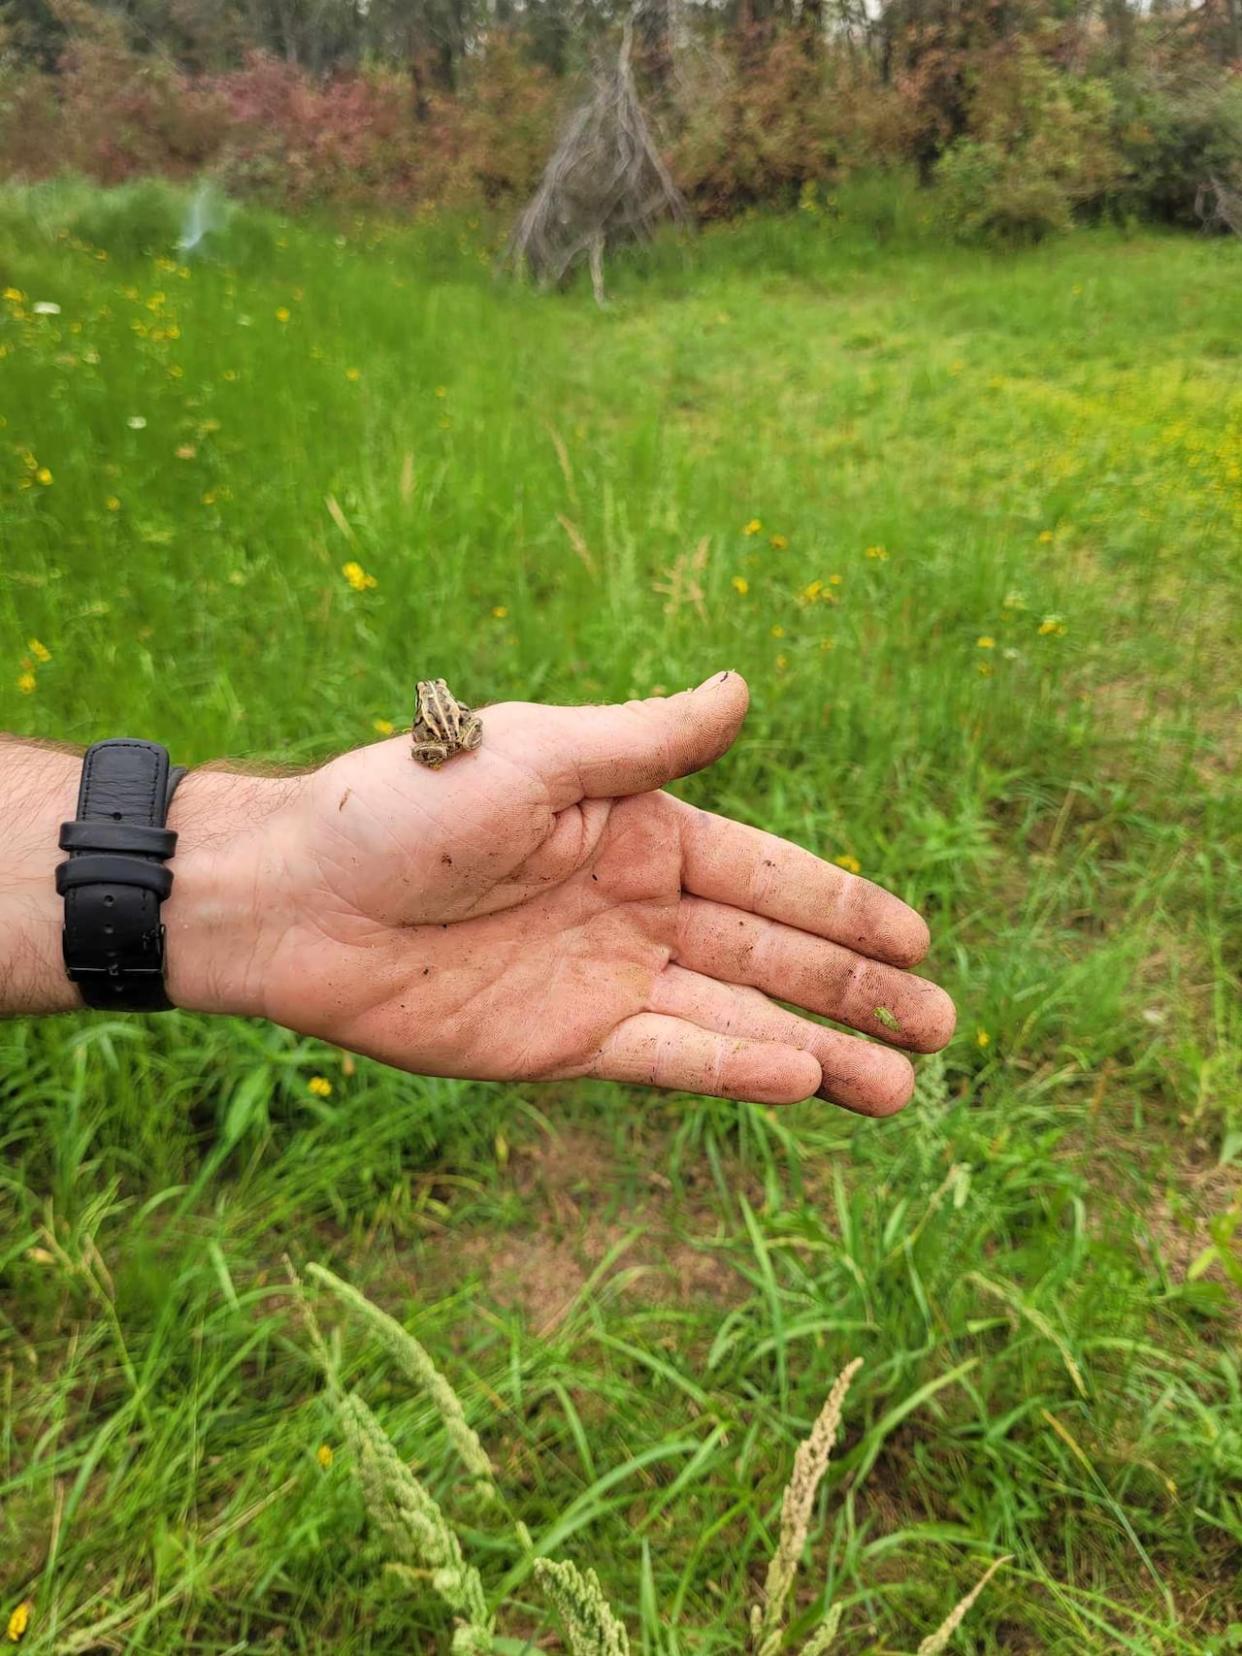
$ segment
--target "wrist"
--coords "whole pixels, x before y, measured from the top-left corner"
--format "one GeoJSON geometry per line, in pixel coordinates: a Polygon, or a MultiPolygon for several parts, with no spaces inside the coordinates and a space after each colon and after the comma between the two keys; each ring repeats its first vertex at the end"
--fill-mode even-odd
{"type": "MultiPolygon", "coordinates": [[[[188,1010],[262,1015],[267,965],[283,934],[281,893],[287,888],[278,819],[300,792],[304,779],[261,777],[201,769],[185,776],[175,793],[166,822],[179,836],[170,864],[174,887],[160,908],[166,935],[165,977],[172,1004],[188,1010]]],[[[81,995],[66,975],[62,951],[63,901],[55,889],[55,868],[65,857],[58,843],[60,825],[75,818],[82,763],[82,755],[0,738],[0,840],[6,852],[0,863],[0,1014],[47,1014],[82,1009],[81,995]]]]}
{"type": "Polygon", "coordinates": [[[173,889],[161,908],[166,931],[165,972],[168,994],[174,1005],[185,1010],[251,1016],[266,1015],[265,989],[270,961],[285,930],[282,895],[288,886],[280,822],[303,788],[302,777],[273,778],[207,769],[189,772],[174,794],[167,825],[179,834],[172,863],[173,889]]]}

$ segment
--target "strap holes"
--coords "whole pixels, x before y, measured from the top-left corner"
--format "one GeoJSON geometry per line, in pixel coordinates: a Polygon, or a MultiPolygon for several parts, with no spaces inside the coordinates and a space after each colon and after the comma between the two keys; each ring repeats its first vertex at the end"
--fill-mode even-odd
{"type": "Polygon", "coordinates": [[[118,811],[111,813],[113,821],[122,821],[122,813],[118,811]]]}
{"type": "Polygon", "coordinates": [[[106,894],[103,899],[104,906],[112,907],[114,903],[114,897],[110,894],[106,894]]]}

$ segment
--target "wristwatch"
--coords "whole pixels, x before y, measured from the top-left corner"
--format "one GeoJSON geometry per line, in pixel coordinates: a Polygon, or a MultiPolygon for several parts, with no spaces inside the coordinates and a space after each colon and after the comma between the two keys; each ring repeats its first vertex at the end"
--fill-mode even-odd
{"type": "Polygon", "coordinates": [[[70,855],[55,868],[56,889],[64,898],[63,956],[68,977],[77,984],[87,1007],[145,1013],[171,1009],[164,981],[165,935],[159,908],[172,889],[173,874],[165,865],[174,853],[177,835],[165,826],[171,796],[186,770],[170,766],[168,751],[157,743],[115,738],[92,745],[85,753],[75,821],[62,823],[58,845],[70,855]]]}

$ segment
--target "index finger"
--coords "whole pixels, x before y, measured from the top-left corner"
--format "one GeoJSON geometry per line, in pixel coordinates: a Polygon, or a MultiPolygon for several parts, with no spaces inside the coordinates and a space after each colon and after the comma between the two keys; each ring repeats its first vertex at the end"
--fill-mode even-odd
{"type": "Polygon", "coordinates": [[[682,888],[696,896],[731,905],[836,942],[868,957],[901,967],[912,966],[924,957],[929,944],[928,926],[915,910],[883,888],[819,858],[811,852],[764,831],[676,802],[681,816],[682,888]]]}

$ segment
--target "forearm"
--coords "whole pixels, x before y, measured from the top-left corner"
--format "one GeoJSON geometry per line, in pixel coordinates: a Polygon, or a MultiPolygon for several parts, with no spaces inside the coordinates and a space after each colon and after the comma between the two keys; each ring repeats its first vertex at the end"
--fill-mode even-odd
{"type": "MultiPolygon", "coordinates": [[[[190,772],[175,793],[167,823],[179,836],[171,866],[174,890],[161,908],[167,932],[166,979],[172,1003],[190,1010],[249,1013],[260,1012],[265,906],[277,896],[278,871],[272,865],[274,837],[260,831],[295,796],[302,779],[258,777],[208,769],[190,772]]],[[[54,870],[65,854],[57,846],[60,823],[74,818],[82,758],[0,735],[0,1014],[68,1012],[82,1007],[81,995],[66,976],[61,951],[63,904],[55,889],[54,870]]]]}

